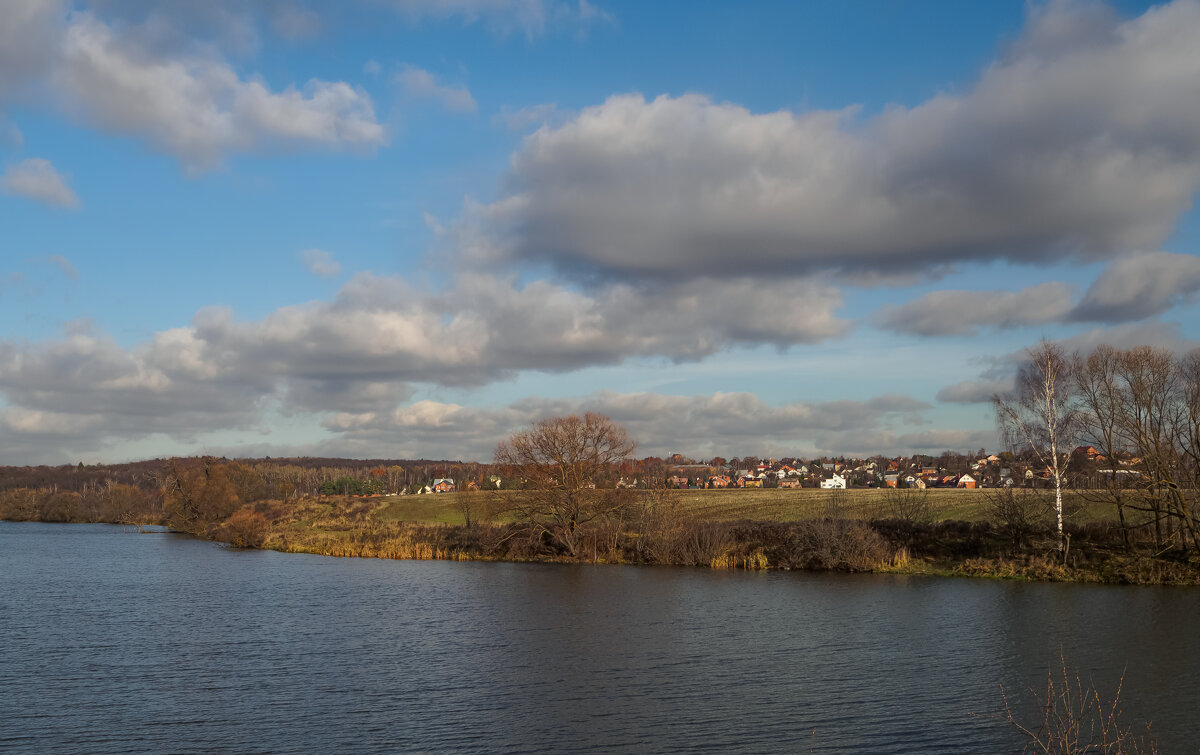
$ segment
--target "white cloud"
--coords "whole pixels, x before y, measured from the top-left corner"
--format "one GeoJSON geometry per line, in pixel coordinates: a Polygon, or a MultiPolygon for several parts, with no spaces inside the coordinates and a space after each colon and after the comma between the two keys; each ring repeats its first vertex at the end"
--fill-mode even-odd
{"type": "Polygon", "coordinates": [[[41,158],[29,158],[19,163],[9,167],[1,181],[4,193],[34,200],[50,206],[74,209],[78,208],[80,203],[76,194],[68,184],[68,178],[59,173],[49,161],[41,158]]]}
{"type": "MultiPolygon", "coordinates": [[[[153,148],[174,155],[191,171],[212,169],[232,152],[268,152],[314,146],[335,149],[370,149],[385,143],[385,132],[376,118],[371,97],[363,90],[345,83],[312,79],[300,88],[290,86],[275,92],[262,79],[241,77],[215,47],[185,37],[156,7],[141,24],[107,23],[89,11],[64,14],[61,3],[14,0],[5,6],[5,24],[0,27],[0,97],[21,95],[36,99],[50,98],[82,122],[116,134],[144,139],[153,148]]],[[[225,36],[255,37],[252,21],[241,11],[212,8],[212,23],[225,36]]],[[[309,18],[301,8],[293,22],[309,18]]],[[[204,11],[184,13],[188,20],[204,11]]],[[[253,40],[232,45],[253,46],[253,40]]]]}
{"type": "Polygon", "coordinates": [[[341,273],[341,266],[330,252],[314,248],[303,251],[301,255],[305,267],[313,274],[322,277],[332,277],[341,273]]]}
{"type": "Polygon", "coordinates": [[[431,99],[441,103],[447,110],[466,113],[474,113],[477,109],[477,104],[468,89],[464,87],[455,87],[439,84],[431,73],[423,69],[411,66],[404,66],[396,75],[396,80],[409,97],[420,99],[431,99]]]}
{"type": "Polygon", "coordinates": [[[382,126],[376,121],[371,98],[363,91],[342,82],[309,81],[301,91],[291,87],[274,93],[260,80],[242,80],[225,61],[214,58],[169,58],[138,50],[93,16],[82,14],[74,17],[63,40],[63,58],[54,75],[55,87],[64,97],[66,107],[83,119],[112,132],[142,136],[157,148],[172,154],[193,170],[213,168],[227,153],[279,149],[311,144],[337,148],[377,146],[385,141],[382,126]]]}
{"type": "Polygon", "coordinates": [[[1033,11],[1023,36],[962,95],[941,94],[913,108],[895,106],[867,120],[853,107],[838,111],[753,113],[743,107],[694,94],[646,99],[638,93],[614,96],[556,128],[543,128],[526,138],[506,178],[507,196],[468,217],[492,243],[482,248],[494,259],[549,262],[568,274],[617,276],[712,276],[730,271],[769,277],[829,270],[852,273],[927,270],[963,261],[1103,260],[1136,248],[1155,248],[1170,234],[1200,182],[1200,2],[1179,0],[1123,22],[1104,14],[1085,14],[1087,23],[1067,34],[1054,32],[1080,12],[1074,5],[1054,5],[1054,13],[1033,11]]]}

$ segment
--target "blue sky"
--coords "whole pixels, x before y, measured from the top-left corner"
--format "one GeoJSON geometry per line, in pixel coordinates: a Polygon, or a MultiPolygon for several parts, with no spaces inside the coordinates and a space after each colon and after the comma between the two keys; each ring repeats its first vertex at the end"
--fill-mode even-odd
{"type": "Polygon", "coordinates": [[[596,409],[626,424],[646,455],[785,455],[909,453],[998,447],[987,397],[1008,385],[1022,350],[1045,337],[1082,351],[1102,342],[1186,350],[1200,346],[1200,218],[1192,208],[1200,178],[1200,2],[1033,2],[655,3],[560,0],[416,0],[209,2],[0,0],[0,457],[7,464],[114,461],[192,453],[489,459],[496,442],[542,416],[596,409]]]}

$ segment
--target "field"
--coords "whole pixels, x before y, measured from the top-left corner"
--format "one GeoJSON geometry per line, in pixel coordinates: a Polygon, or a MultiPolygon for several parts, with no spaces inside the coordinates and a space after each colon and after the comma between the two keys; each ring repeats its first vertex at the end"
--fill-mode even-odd
{"type": "Polygon", "coordinates": [[[1050,514],[1051,492],[1042,490],[1019,505],[1024,514],[1002,513],[993,507],[999,491],[943,489],[925,491],[781,489],[630,491],[651,506],[631,506],[620,519],[591,520],[576,528],[550,517],[532,523],[514,513],[518,493],[503,491],[359,498],[338,496],[251,504],[203,534],[237,545],[336,556],[383,558],[654,564],[719,568],[828,570],[961,575],[1044,580],[1155,584],[1200,584],[1200,563],[1180,548],[1164,550],[1151,528],[1136,528],[1132,541],[1123,544],[1112,504],[1088,503],[1076,492],[1064,497],[1066,520],[1069,526],[1069,548],[1060,549],[1050,514]],[[924,505],[900,510],[916,498],[924,505]],[[464,527],[468,511],[473,526],[464,527]]]}
{"type": "MultiPolygon", "coordinates": [[[[811,489],[726,489],[722,490],[678,490],[670,492],[682,515],[697,521],[729,521],[744,520],[789,522],[830,517],[860,519],[885,519],[894,516],[888,497],[898,491],[875,489],[853,489],[842,491],[811,489]]],[[[381,520],[436,524],[464,524],[464,499],[471,501],[472,516],[483,520],[506,521],[503,511],[511,494],[505,491],[480,492],[388,497],[377,515],[381,520]]],[[[985,521],[989,519],[988,490],[948,489],[927,490],[931,520],[985,521]]],[[[1070,522],[1082,523],[1114,518],[1112,507],[1088,503],[1074,493],[1067,493],[1064,504],[1070,522]]],[[[1053,495],[1045,492],[1049,503],[1053,495]]]]}

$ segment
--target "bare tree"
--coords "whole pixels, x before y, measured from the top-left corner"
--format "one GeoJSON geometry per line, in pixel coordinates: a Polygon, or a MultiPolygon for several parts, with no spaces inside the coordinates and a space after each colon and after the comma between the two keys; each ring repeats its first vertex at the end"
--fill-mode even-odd
{"type": "Polygon", "coordinates": [[[1115,754],[1158,753],[1159,749],[1147,721],[1143,731],[1128,723],[1121,706],[1121,699],[1124,683],[1124,674],[1111,697],[1104,698],[1092,683],[1085,685],[1077,673],[1072,674],[1060,654],[1061,673],[1048,671],[1045,691],[1042,695],[1031,689],[1031,693],[1041,711],[1040,720],[1024,723],[1017,719],[1002,685],[1001,690],[1006,712],[999,716],[1020,732],[1025,742],[1022,752],[1047,753],[1111,753],[1115,754]]]}
{"type": "Polygon", "coordinates": [[[535,423],[527,430],[515,434],[497,446],[494,460],[518,480],[519,490],[514,497],[514,508],[519,520],[527,524],[531,537],[545,536],[571,556],[576,556],[589,523],[620,516],[633,498],[630,492],[607,487],[618,464],[632,454],[635,446],[624,428],[606,416],[589,412],[582,416],[575,415],[545,419],[535,423]]]}
{"type": "Polygon", "coordinates": [[[1044,340],[1027,351],[1027,360],[1019,369],[1015,397],[994,396],[993,401],[1000,430],[1007,444],[1013,448],[1024,447],[1030,450],[1040,465],[1049,470],[1054,487],[1059,550],[1065,552],[1066,546],[1063,530],[1063,509],[1062,492],[1067,459],[1063,451],[1069,451],[1075,437],[1077,418],[1077,399],[1072,372],[1072,362],[1057,345],[1044,340]]]}
{"type": "Polygon", "coordinates": [[[891,488],[885,487],[883,491],[884,509],[891,518],[907,522],[924,522],[931,518],[933,512],[929,497],[928,489],[921,487],[891,488]]]}
{"type": "MultiPolygon", "coordinates": [[[[1187,468],[1187,475],[1193,495],[1200,486],[1200,348],[1193,351],[1181,360],[1180,365],[1182,399],[1184,404],[1184,410],[1181,414],[1180,442],[1187,468]]],[[[1192,509],[1196,509],[1197,503],[1193,500],[1192,509]]]]}
{"type": "Polygon", "coordinates": [[[1200,552],[1200,533],[1181,484],[1181,440],[1189,412],[1184,399],[1188,391],[1184,371],[1168,350],[1142,346],[1123,352],[1120,362],[1121,374],[1125,384],[1126,396],[1120,420],[1140,461],[1144,492],[1155,519],[1156,539],[1160,547],[1178,534],[1185,545],[1188,537],[1200,552]],[[1179,524],[1179,532],[1172,534],[1172,521],[1179,524]],[[1162,532],[1164,523],[1168,531],[1162,532]]]}
{"type": "Polygon", "coordinates": [[[1111,501],[1116,507],[1125,547],[1130,548],[1129,528],[1126,516],[1128,476],[1118,463],[1128,444],[1121,419],[1123,408],[1127,399],[1120,376],[1121,352],[1109,345],[1101,345],[1085,358],[1078,361],[1074,370],[1076,386],[1081,401],[1080,431],[1087,440],[1107,461],[1106,467],[1099,472],[1101,494],[1097,500],[1111,501]]]}
{"type": "Polygon", "coordinates": [[[1025,488],[1001,487],[985,491],[986,509],[989,516],[1012,540],[1014,548],[1022,549],[1032,534],[1045,531],[1049,509],[1043,497],[1036,491],[1025,488]]]}

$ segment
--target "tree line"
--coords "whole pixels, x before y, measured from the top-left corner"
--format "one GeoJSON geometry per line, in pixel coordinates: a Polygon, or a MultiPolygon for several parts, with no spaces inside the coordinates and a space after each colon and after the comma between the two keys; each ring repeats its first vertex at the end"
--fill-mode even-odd
{"type": "Polygon", "coordinates": [[[1127,547],[1135,529],[1150,528],[1158,548],[1178,547],[1200,553],[1200,367],[1200,349],[1181,356],[1166,349],[1145,346],[1123,349],[1104,344],[1087,353],[1067,353],[1057,344],[1044,342],[1029,350],[1019,370],[1014,394],[993,399],[999,427],[1010,447],[1032,455],[1043,466],[1054,487],[1059,547],[1065,547],[1062,492],[1073,483],[1082,496],[1112,505],[1127,547]],[[1085,461],[1071,452],[1082,443],[1096,450],[1083,486],[1081,475],[1069,475],[1085,461]]]}

